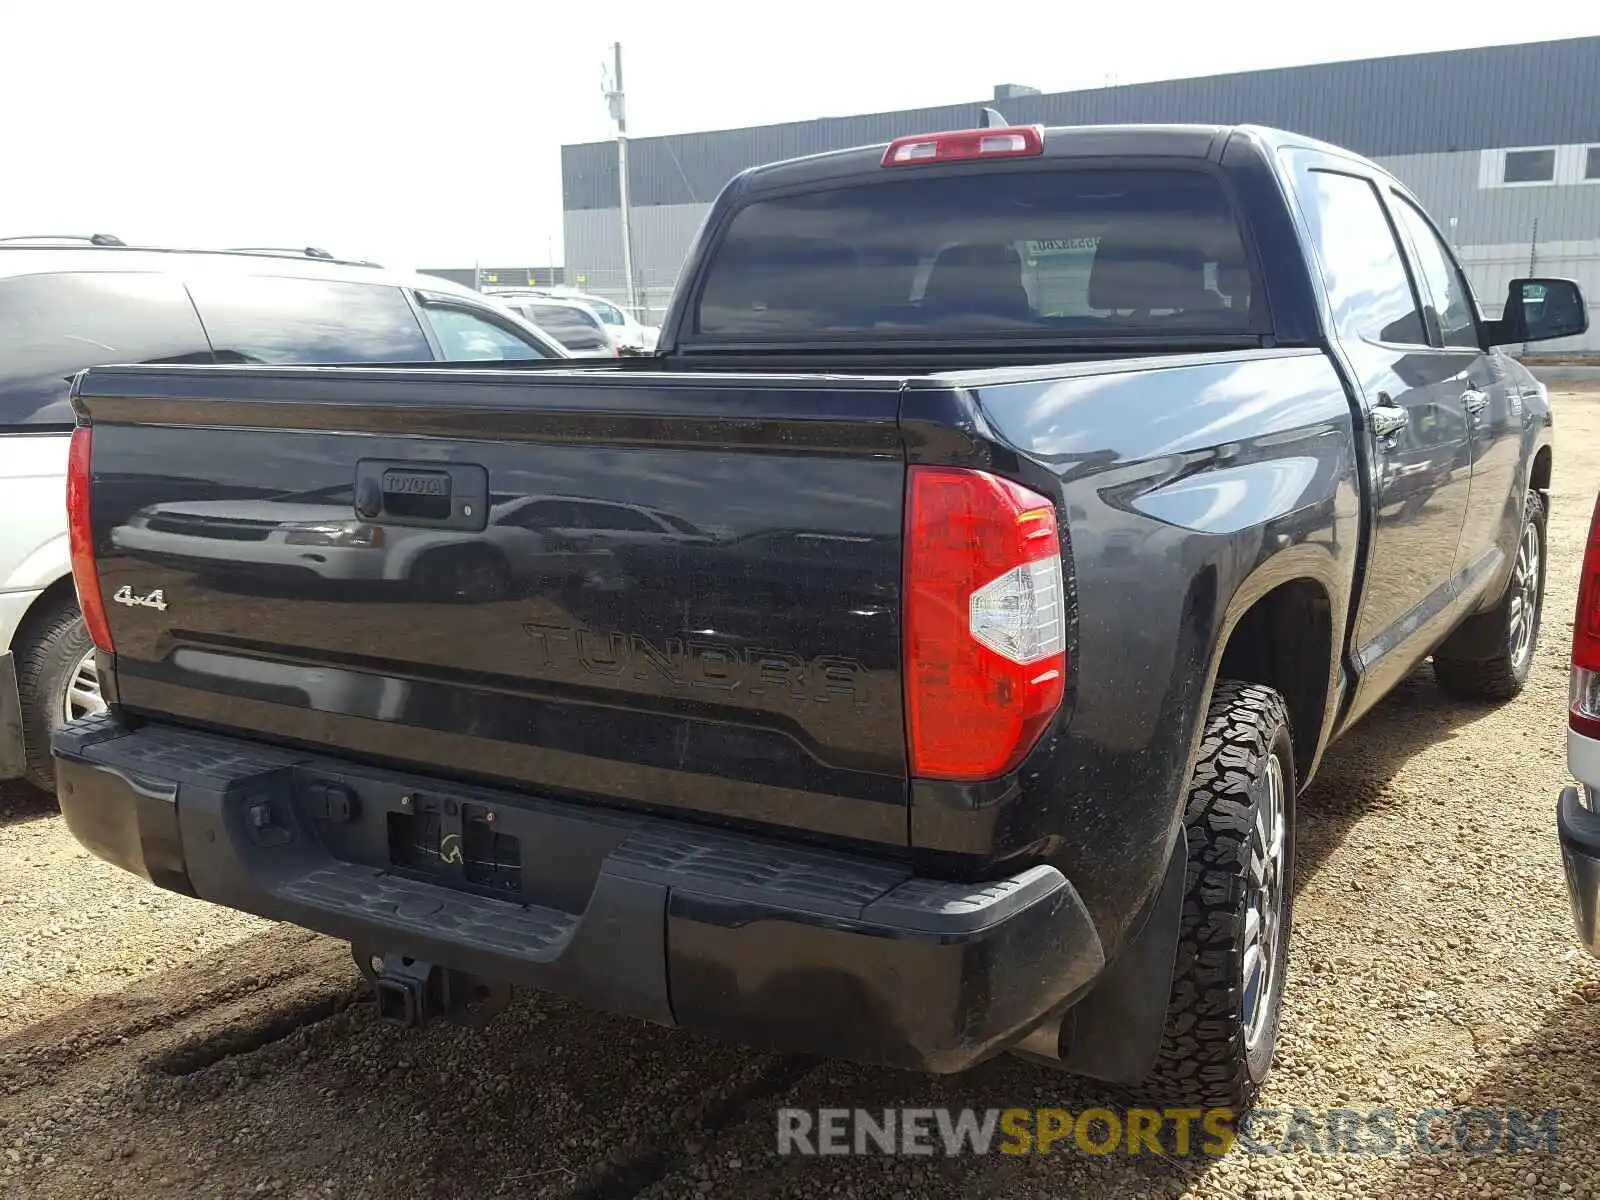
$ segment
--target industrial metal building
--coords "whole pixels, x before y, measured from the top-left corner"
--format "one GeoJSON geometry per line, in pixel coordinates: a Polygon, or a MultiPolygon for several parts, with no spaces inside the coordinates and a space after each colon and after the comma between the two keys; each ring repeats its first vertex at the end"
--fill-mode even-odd
{"type": "MultiPolygon", "coordinates": [[[[1547,345],[1550,350],[1600,352],[1600,37],[1362,60],[1052,94],[996,88],[996,99],[935,108],[629,140],[634,269],[643,307],[658,318],[710,202],[736,172],[762,162],[880,142],[908,134],[977,126],[983,105],[996,104],[1010,122],[1063,125],[1145,122],[1249,123],[1278,127],[1342,145],[1382,162],[1418,194],[1456,248],[1488,317],[1497,316],[1509,279],[1533,273],[1579,279],[1597,312],[1588,336],[1547,345]]],[[[562,147],[565,263],[569,283],[624,302],[616,143],[597,142],[562,147]]]]}

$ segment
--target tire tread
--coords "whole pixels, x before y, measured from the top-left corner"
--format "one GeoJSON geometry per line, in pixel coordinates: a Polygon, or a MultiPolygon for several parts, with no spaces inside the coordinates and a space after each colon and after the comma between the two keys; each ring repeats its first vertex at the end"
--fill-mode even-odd
{"type": "Polygon", "coordinates": [[[1239,983],[1243,914],[1244,872],[1253,822],[1251,791],[1280,729],[1287,727],[1286,703],[1278,692],[1264,685],[1227,680],[1218,683],[1208,711],[1203,738],[1189,787],[1184,816],[1189,838],[1189,858],[1176,961],[1164,1035],[1157,1065],[1140,1091],[1164,1102],[1207,1108],[1242,1106],[1253,1093],[1243,1032],[1243,990],[1239,983]]]}
{"type": "Polygon", "coordinates": [[[56,689],[61,685],[63,672],[70,671],[91,645],[75,600],[68,599],[53,606],[26,625],[18,641],[16,667],[23,722],[27,781],[42,790],[53,793],[55,784],[50,740],[55,724],[56,689]]]}
{"type": "MultiPolygon", "coordinates": [[[[1436,683],[1447,695],[1467,701],[1502,702],[1515,698],[1522,690],[1531,671],[1532,657],[1537,651],[1537,638],[1541,624],[1544,584],[1541,578],[1533,646],[1530,650],[1529,670],[1518,677],[1508,640],[1498,655],[1486,660],[1452,659],[1447,652],[1435,651],[1432,665],[1436,683]]],[[[1539,493],[1529,492],[1527,517],[1538,522],[1540,530],[1541,573],[1547,570],[1549,550],[1546,505],[1539,493]]],[[[1481,618],[1504,624],[1509,620],[1508,605],[1512,580],[1508,577],[1505,594],[1499,605],[1481,618]]],[[[1507,628],[1504,639],[1510,639],[1507,628]]]]}

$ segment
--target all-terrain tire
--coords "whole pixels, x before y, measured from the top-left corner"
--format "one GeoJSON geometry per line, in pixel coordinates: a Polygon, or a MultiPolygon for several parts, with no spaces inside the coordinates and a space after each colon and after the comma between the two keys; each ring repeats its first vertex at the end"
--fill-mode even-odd
{"type": "Polygon", "coordinates": [[[1547,559],[1547,511],[1544,499],[1538,492],[1529,492],[1524,507],[1524,520],[1505,592],[1493,610],[1474,616],[1433,654],[1433,669],[1437,684],[1449,695],[1466,700],[1496,702],[1510,700],[1521,692],[1531,672],[1541,623],[1547,559]],[[1525,575],[1524,553],[1531,541],[1534,551],[1531,579],[1525,575]],[[1520,619],[1528,623],[1526,641],[1519,640],[1520,619]],[[1478,656],[1467,657],[1458,650],[1470,647],[1479,649],[1478,656]],[[1482,656],[1482,646],[1492,647],[1488,656],[1482,656]]]}
{"type": "Polygon", "coordinates": [[[1164,1033],[1157,1066],[1137,1090],[1150,1101],[1203,1108],[1245,1108],[1268,1075],[1275,1044],[1292,914],[1295,780],[1292,745],[1284,700],[1275,690],[1257,683],[1219,680],[1208,711],[1202,743],[1189,787],[1185,812],[1189,857],[1178,945],[1164,1033]],[[1271,974],[1252,981],[1245,976],[1254,908],[1260,903],[1253,864],[1265,863],[1274,847],[1277,901],[1270,934],[1261,935],[1271,954],[1271,974]],[[1272,833],[1263,833],[1263,806],[1278,812],[1272,833]],[[1272,798],[1274,762],[1278,778],[1278,802],[1272,798]],[[1253,1002],[1267,1005],[1252,1024],[1253,1002]]]}
{"type": "Polygon", "coordinates": [[[26,624],[19,636],[15,653],[26,755],[26,780],[53,795],[55,779],[50,747],[51,734],[61,722],[63,696],[74,673],[93,646],[75,601],[68,600],[26,624]]]}

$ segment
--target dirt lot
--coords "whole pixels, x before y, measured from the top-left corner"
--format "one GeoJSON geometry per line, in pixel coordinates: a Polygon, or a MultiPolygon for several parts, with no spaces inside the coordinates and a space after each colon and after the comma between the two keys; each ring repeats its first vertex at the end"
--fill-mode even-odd
{"type": "Polygon", "coordinates": [[[1230,1154],[1220,1160],[1054,1154],[1044,1157],[779,1159],[774,1150],[775,1108],[1048,1105],[1080,1110],[1102,1097],[1098,1089],[1006,1059],[943,1081],[764,1054],[587,1012],[550,996],[524,996],[484,1034],[440,1024],[409,1033],[378,1024],[342,945],[163,893],[92,859],[73,842],[49,803],[13,792],[0,797],[0,1194],[32,1197],[271,1196],[788,1197],[1392,1197],[1396,1198],[1600,1195],[1600,966],[1575,950],[1553,831],[1554,798],[1565,780],[1562,738],[1567,656],[1582,535],[1600,478],[1600,390],[1560,395],[1547,612],[1534,678],[1520,700],[1500,710],[1449,703],[1423,670],[1334,750],[1302,808],[1296,932],[1279,1064],[1261,1105],[1279,1110],[1392,1107],[1403,1130],[1427,1108],[1561,1109],[1557,1153],[1359,1156],[1230,1154]]]}

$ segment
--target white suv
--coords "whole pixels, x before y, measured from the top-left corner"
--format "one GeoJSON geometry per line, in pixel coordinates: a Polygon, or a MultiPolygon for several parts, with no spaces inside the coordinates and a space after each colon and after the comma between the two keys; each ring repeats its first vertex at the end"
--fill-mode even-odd
{"type": "Polygon", "coordinates": [[[1597,497],[1580,574],[1579,601],[1574,623],[1567,744],[1569,769],[1579,786],[1564,790],[1558,806],[1558,831],[1573,914],[1581,940],[1590,953],[1600,958],[1600,819],[1600,497],[1597,497]]]}
{"type": "Polygon", "coordinates": [[[0,780],[22,777],[53,790],[49,735],[55,724],[103,709],[92,646],[78,612],[70,571],[64,497],[67,449],[74,419],[67,397],[74,374],[88,366],[142,362],[373,363],[564,358],[571,355],[536,328],[471,291],[438,279],[389,271],[370,263],[341,262],[320,250],[198,251],[128,247],[112,236],[0,239],[0,514],[0,727],[0,780]]]}

